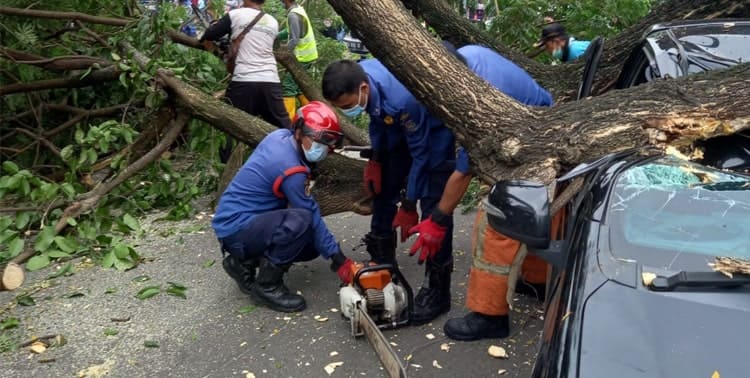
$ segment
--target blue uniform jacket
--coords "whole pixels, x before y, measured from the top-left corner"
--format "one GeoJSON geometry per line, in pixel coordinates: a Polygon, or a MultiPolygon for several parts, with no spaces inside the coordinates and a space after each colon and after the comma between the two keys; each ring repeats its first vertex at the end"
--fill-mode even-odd
{"type": "Polygon", "coordinates": [[[303,173],[288,176],[281,185],[281,190],[287,198],[281,200],[273,192],[273,185],[278,176],[282,176],[285,170],[299,165],[308,166],[302,158],[291,130],[281,129],[268,134],[256,148],[250,157],[235,176],[220,198],[212,224],[218,239],[230,236],[245,227],[256,215],[289,207],[306,209],[312,212],[312,226],[314,233],[314,246],[321,255],[328,258],[339,251],[336,239],[327,228],[321,216],[319,206],[312,196],[306,192],[307,175],[303,173]]]}
{"type": "Polygon", "coordinates": [[[428,191],[428,179],[431,171],[439,169],[450,169],[445,166],[453,162],[455,155],[454,143],[455,139],[452,132],[444,126],[441,120],[429,114],[426,108],[378,61],[373,58],[359,62],[369,78],[370,93],[366,110],[370,117],[369,132],[373,149],[386,151],[394,146],[400,137],[405,137],[412,157],[412,163],[407,183],[407,198],[414,201],[427,195],[428,191]],[[383,139],[387,139],[387,145],[381,146],[383,139]]]}
{"type": "MultiPolygon", "coordinates": [[[[469,69],[506,95],[525,105],[536,106],[550,106],[554,103],[549,92],[536,83],[532,77],[524,70],[492,49],[476,45],[467,45],[457,50],[465,59],[469,69]]],[[[469,172],[468,155],[462,147],[457,154],[456,170],[465,174],[469,172]]]]}

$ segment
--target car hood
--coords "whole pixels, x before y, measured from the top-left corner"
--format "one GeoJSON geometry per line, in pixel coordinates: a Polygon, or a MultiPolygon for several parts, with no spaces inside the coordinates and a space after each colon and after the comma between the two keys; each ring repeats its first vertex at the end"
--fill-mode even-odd
{"type": "Polygon", "coordinates": [[[746,289],[718,292],[702,292],[660,293],[628,287],[608,280],[588,298],[585,305],[580,343],[579,377],[712,377],[715,371],[722,376],[746,376],[749,364],[744,341],[750,339],[750,294],[746,289]]]}

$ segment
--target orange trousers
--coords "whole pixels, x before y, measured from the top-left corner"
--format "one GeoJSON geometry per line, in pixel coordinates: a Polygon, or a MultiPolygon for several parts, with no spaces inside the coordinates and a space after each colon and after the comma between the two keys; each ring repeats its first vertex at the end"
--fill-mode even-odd
{"type": "MultiPolygon", "coordinates": [[[[509,278],[512,265],[522,247],[520,242],[509,238],[493,229],[488,225],[486,213],[481,208],[478,212],[474,227],[472,246],[473,262],[470,272],[466,305],[472,311],[487,315],[507,315],[509,311],[509,305],[507,301],[509,278]]],[[[528,254],[523,260],[519,277],[528,283],[537,284],[542,284],[546,282],[548,265],[545,261],[534,255],[528,254]]],[[[563,218],[561,212],[554,217],[552,224],[552,236],[556,235],[563,218]]]]}

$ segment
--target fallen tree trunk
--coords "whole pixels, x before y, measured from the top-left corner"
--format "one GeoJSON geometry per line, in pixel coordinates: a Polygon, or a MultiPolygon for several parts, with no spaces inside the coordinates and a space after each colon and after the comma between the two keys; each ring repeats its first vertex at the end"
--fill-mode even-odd
{"type": "MultiPolygon", "coordinates": [[[[413,9],[433,27],[441,37],[458,46],[470,44],[480,44],[488,46],[496,50],[525,69],[543,86],[554,94],[558,102],[575,100],[575,96],[582,77],[583,65],[582,61],[554,66],[549,66],[533,60],[507,47],[475,26],[467,19],[459,14],[444,0],[401,0],[408,8],[413,9]]],[[[593,94],[600,94],[612,88],[628,56],[643,36],[644,32],[653,24],[679,20],[735,18],[750,18],[750,2],[746,0],[739,1],[727,0],[668,0],[655,6],[648,15],[632,26],[605,42],[600,65],[593,87],[593,94]]],[[[369,39],[365,38],[366,44],[370,45],[369,39]]]]}
{"type": "Polygon", "coordinates": [[[452,56],[446,56],[443,49],[426,31],[421,28],[399,3],[383,0],[328,0],[336,11],[365,37],[371,50],[418,99],[455,131],[457,137],[468,150],[475,170],[484,181],[491,183],[500,178],[527,178],[549,183],[554,179],[562,165],[571,165],[598,157],[609,152],[656,143],[685,143],[750,128],[750,109],[745,105],[750,99],[750,66],[742,65],[733,69],[671,81],[661,81],[547,109],[534,109],[522,106],[474,75],[452,56]]]}
{"type": "Polygon", "coordinates": [[[47,58],[26,52],[4,47],[0,47],[0,53],[4,56],[16,63],[36,66],[47,70],[59,72],[73,70],[87,69],[97,64],[101,67],[109,66],[113,63],[100,58],[88,56],[76,56],[76,55],[47,58]]]}
{"type": "Polygon", "coordinates": [[[70,20],[76,20],[91,23],[115,26],[125,26],[134,21],[125,19],[107,17],[95,16],[78,12],[65,12],[41,10],[14,8],[10,7],[0,7],[0,15],[5,15],[35,18],[70,20]]]}

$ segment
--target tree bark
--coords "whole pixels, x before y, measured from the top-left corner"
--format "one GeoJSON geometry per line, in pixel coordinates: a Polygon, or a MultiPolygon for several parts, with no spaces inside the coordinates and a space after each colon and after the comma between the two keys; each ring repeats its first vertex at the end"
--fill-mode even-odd
{"type": "Polygon", "coordinates": [[[115,67],[109,67],[101,70],[95,70],[83,78],[72,77],[52,79],[23,83],[16,83],[0,87],[0,97],[11,94],[44,90],[62,88],[78,88],[95,85],[103,82],[117,80],[121,72],[115,67]]]}
{"type": "MultiPolygon", "coordinates": [[[[584,62],[580,61],[554,66],[544,65],[508,48],[485,32],[476,27],[450,7],[446,0],[401,0],[409,8],[414,9],[437,31],[440,36],[458,46],[470,44],[482,44],[494,49],[526,70],[540,84],[552,92],[558,102],[575,100],[575,96],[582,77],[584,62]]],[[[716,0],[668,0],[653,8],[651,12],[636,24],[614,37],[605,41],[601,61],[593,87],[593,94],[600,94],[612,88],[630,52],[637,46],[646,30],[653,24],[670,21],[696,19],[743,18],[750,17],[750,1],[716,0]]],[[[367,40],[368,47],[371,42],[367,40]]]]}
{"type": "Polygon", "coordinates": [[[87,56],[64,56],[48,58],[22,51],[12,49],[0,46],[0,53],[11,60],[15,63],[33,65],[48,70],[57,72],[86,69],[97,63],[102,67],[110,66],[112,63],[106,60],[99,58],[87,56]]]}
{"type": "Polygon", "coordinates": [[[328,0],[336,11],[368,41],[368,47],[421,102],[455,132],[457,138],[469,150],[471,163],[484,182],[491,183],[500,178],[527,178],[549,183],[556,177],[561,165],[571,165],[598,157],[609,152],[663,142],[685,144],[694,140],[732,133],[750,127],[750,109],[745,105],[750,99],[749,65],[742,65],[730,70],[670,81],[662,81],[548,109],[534,109],[522,106],[477,77],[453,57],[444,55],[444,50],[426,31],[421,28],[399,3],[385,0],[328,0]]]}
{"type": "Polygon", "coordinates": [[[26,9],[7,7],[0,7],[0,15],[5,15],[37,18],[71,20],[77,20],[91,23],[115,26],[125,26],[134,21],[135,20],[130,20],[118,18],[95,16],[78,12],[66,12],[26,9]]]}

